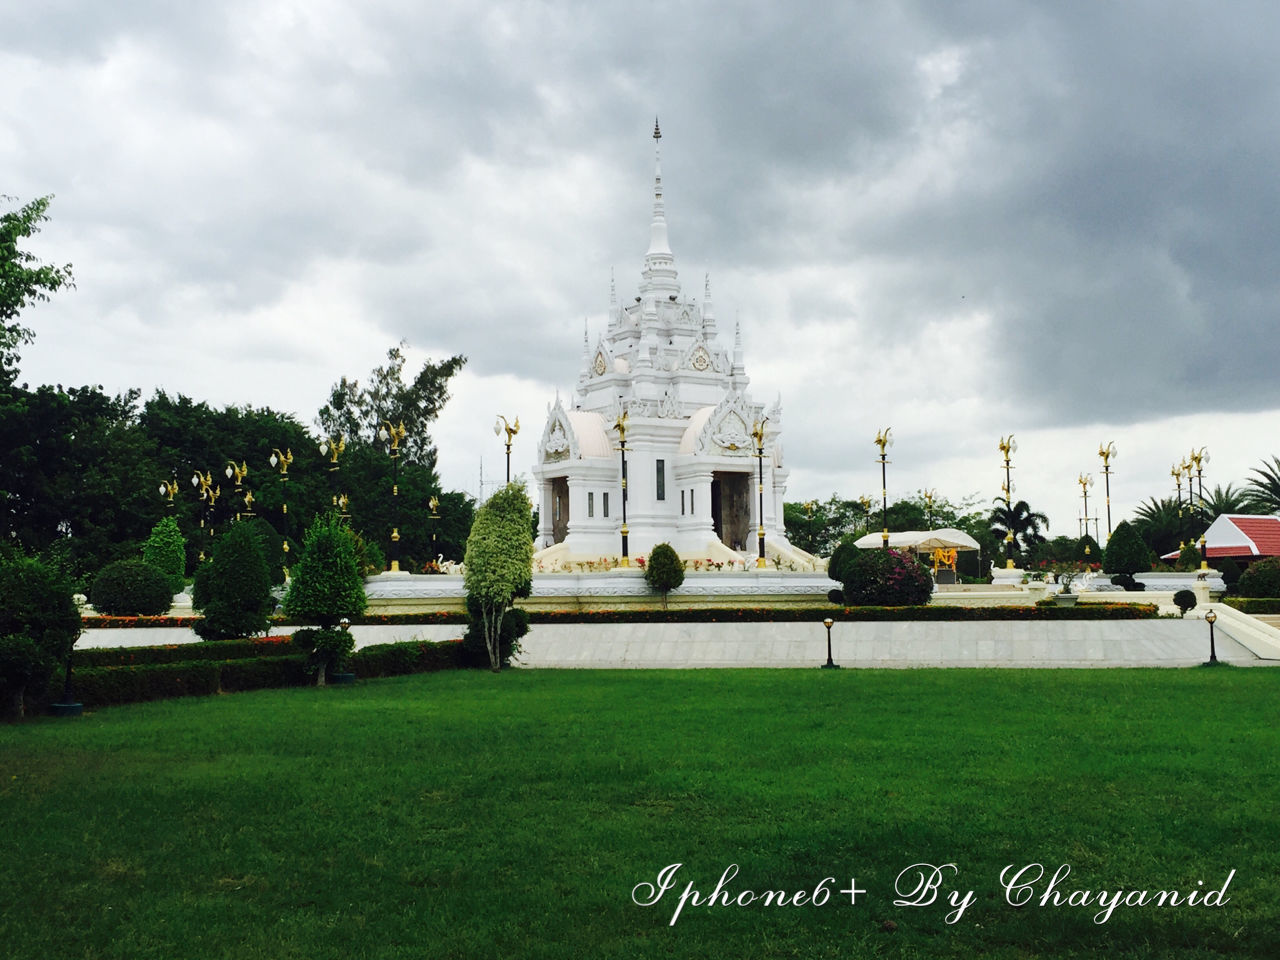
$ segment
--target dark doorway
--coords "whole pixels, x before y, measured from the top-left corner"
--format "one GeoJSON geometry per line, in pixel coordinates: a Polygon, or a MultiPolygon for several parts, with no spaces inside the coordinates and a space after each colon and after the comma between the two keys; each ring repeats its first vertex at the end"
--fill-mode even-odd
{"type": "Polygon", "coordinates": [[[552,493],[552,525],[553,543],[563,542],[566,537],[569,518],[569,492],[567,478],[560,477],[551,479],[552,493]]]}
{"type": "Polygon", "coordinates": [[[713,527],[721,542],[735,551],[745,550],[750,540],[751,518],[751,504],[750,475],[746,473],[714,472],[711,487],[713,527]]]}

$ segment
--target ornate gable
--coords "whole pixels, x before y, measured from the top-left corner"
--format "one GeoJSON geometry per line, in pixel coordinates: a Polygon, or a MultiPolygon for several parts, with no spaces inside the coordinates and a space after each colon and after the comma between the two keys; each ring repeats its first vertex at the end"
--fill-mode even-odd
{"type": "Polygon", "coordinates": [[[548,417],[538,449],[538,459],[541,464],[579,458],[578,440],[558,395],[554,406],[548,406],[548,417]]]}
{"type": "Polygon", "coordinates": [[[756,405],[749,403],[741,393],[732,393],[723,400],[709,416],[694,445],[695,452],[717,456],[754,456],[754,442],[751,436],[752,427],[759,418],[759,410],[756,405]]]}
{"type": "Polygon", "coordinates": [[[588,378],[597,378],[614,371],[614,356],[609,343],[603,336],[598,339],[595,350],[591,353],[586,373],[588,378]]]}
{"type": "Polygon", "coordinates": [[[676,369],[692,370],[696,373],[702,374],[712,371],[719,373],[729,373],[729,366],[727,358],[721,350],[709,344],[703,336],[698,336],[685,350],[676,365],[676,369]]]}

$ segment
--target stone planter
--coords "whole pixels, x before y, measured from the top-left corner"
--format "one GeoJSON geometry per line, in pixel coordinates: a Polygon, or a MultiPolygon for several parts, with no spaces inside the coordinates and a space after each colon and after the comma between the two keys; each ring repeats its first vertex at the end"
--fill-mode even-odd
{"type": "Polygon", "coordinates": [[[1055,603],[1057,606],[1072,607],[1076,605],[1078,600],[1078,595],[1073,593],[1065,593],[1055,596],[1055,603]]]}

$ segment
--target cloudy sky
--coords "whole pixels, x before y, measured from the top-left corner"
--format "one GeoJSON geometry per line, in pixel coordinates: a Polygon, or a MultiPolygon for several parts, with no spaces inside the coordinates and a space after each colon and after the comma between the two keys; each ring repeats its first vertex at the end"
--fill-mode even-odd
{"type": "Polygon", "coordinates": [[[1263,457],[1279,454],[1280,164],[1280,9],[1271,4],[1187,2],[512,3],[302,0],[178,4],[155,0],[51,0],[0,6],[0,192],[23,200],[54,193],[53,218],[32,247],[45,260],[74,263],[78,286],[24,316],[38,338],[24,353],[23,380],[176,391],[213,403],[270,406],[311,421],[338,376],[363,376],[403,337],[417,358],[463,353],[470,359],[436,432],[445,484],[472,491],[503,468],[494,415],[521,416],[514,467],[528,472],[548,401],[577,381],[584,319],[595,336],[604,328],[612,269],[622,297],[635,290],[649,234],[653,117],[660,114],[669,232],[687,294],[709,273],[720,318],[741,321],[754,396],[782,396],[791,499],[880,492],[874,433],[892,424],[890,498],[928,486],[953,499],[999,494],[1001,435],[1017,435],[1016,494],[1051,516],[1051,533],[1077,534],[1081,471],[1100,477],[1099,441],[1117,443],[1112,509],[1116,522],[1147,496],[1173,494],[1170,466],[1195,446],[1209,448],[1208,483],[1240,482],[1263,457]]]}

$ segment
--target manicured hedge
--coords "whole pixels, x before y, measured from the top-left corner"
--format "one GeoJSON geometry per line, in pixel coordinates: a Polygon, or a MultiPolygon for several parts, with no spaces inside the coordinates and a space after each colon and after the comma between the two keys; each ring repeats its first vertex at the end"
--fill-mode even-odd
{"type": "Polygon", "coordinates": [[[199,618],[190,616],[183,617],[161,616],[114,616],[97,615],[82,617],[82,624],[85,629],[114,629],[160,627],[179,628],[191,628],[199,618]]]}
{"type": "MultiPolygon", "coordinates": [[[[73,670],[73,688],[76,699],[87,707],[94,707],[184,696],[217,693],[221,664],[205,659],[184,662],[151,664],[140,666],[118,666],[73,670]]],[[[54,702],[62,693],[62,677],[54,677],[46,693],[46,702],[54,702]]]]}
{"type": "MultiPolygon", "coordinates": [[[[114,650],[94,650],[77,653],[73,666],[73,688],[77,700],[90,708],[174,697],[309,685],[315,681],[305,670],[307,657],[287,642],[225,641],[114,650]]],[[[352,670],[362,679],[460,668],[462,644],[413,642],[373,645],[356,652],[351,658],[352,670]]],[[[40,702],[50,704],[62,697],[62,673],[51,679],[40,702]]]]}
{"type": "Polygon", "coordinates": [[[97,648],[74,651],[73,669],[120,666],[138,666],[165,663],[173,663],[199,660],[222,661],[261,657],[280,657],[294,654],[298,651],[290,644],[288,636],[258,639],[198,642],[145,647],[97,648]]]}
{"type": "Polygon", "coordinates": [[[1280,598],[1258,598],[1226,597],[1223,602],[1246,614],[1280,614],[1280,598]]]}
{"type": "Polygon", "coordinates": [[[371,645],[355,651],[351,659],[351,669],[360,678],[384,677],[458,668],[462,666],[462,645],[456,642],[434,643],[412,641],[400,643],[371,645]]]}

